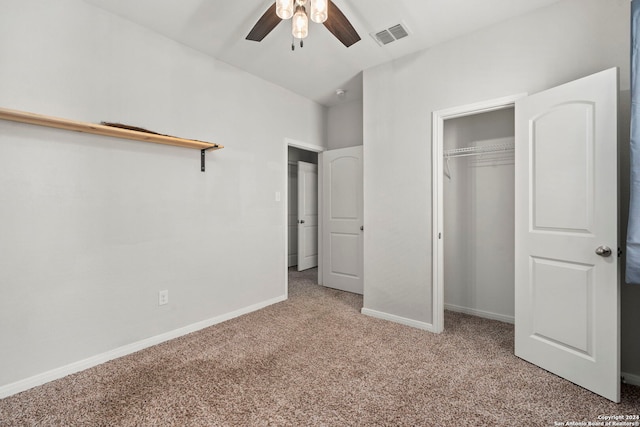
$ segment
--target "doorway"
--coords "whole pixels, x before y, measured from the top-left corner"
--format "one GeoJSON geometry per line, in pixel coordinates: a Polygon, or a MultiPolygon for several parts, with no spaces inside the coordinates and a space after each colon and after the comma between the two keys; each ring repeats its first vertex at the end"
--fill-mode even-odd
{"type": "MultiPolygon", "coordinates": [[[[307,239],[313,248],[316,260],[305,269],[317,265],[317,283],[328,287],[363,294],[363,196],[362,169],[363,147],[359,146],[332,150],[285,138],[284,155],[287,165],[284,186],[286,190],[284,211],[286,224],[285,233],[286,250],[285,255],[285,269],[287,273],[295,264],[299,264],[301,228],[307,225],[314,225],[313,239],[307,239]],[[298,167],[305,163],[316,176],[317,182],[309,181],[310,187],[317,187],[317,199],[307,201],[318,209],[311,222],[307,217],[302,217],[295,207],[300,205],[300,197],[294,189],[298,186],[300,173],[298,167]]],[[[285,282],[285,292],[288,292],[288,278],[285,282]]],[[[278,192],[276,199],[280,201],[278,192]]]]}
{"type": "Polygon", "coordinates": [[[443,137],[444,157],[443,203],[444,241],[444,309],[514,324],[514,266],[515,262],[514,229],[515,216],[514,171],[515,130],[514,111],[512,107],[445,120],[443,137]]]}
{"type": "MultiPolygon", "coordinates": [[[[445,160],[445,121],[464,118],[483,117],[479,115],[495,112],[499,115],[502,110],[513,111],[517,99],[523,98],[527,94],[519,94],[511,96],[464,106],[434,112],[432,117],[433,131],[432,171],[433,193],[432,215],[433,221],[433,229],[438,231],[433,240],[433,267],[432,332],[441,333],[444,329],[445,283],[445,249],[443,235],[445,228],[445,218],[444,213],[445,197],[444,192],[446,180],[455,178],[452,174],[454,169],[460,170],[451,163],[455,161],[451,157],[457,151],[449,151],[449,160],[445,160]]],[[[505,143],[492,141],[479,144],[480,147],[505,143]]],[[[453,301],[464,301],[464,297],[452,295],[453,301]]],[[[450,302],[450,307],[458,305],[461,312],[464,305],[450,302]]],[[[454,146],[448,150],[457,150],[454,146]]],[[[480,310],[476,308],[475,315],[480,310]]],[[[464,154],[463,149],[459,153],[464,154]]],[[[466,145],[471,141],[467,140],[466,145]]]]}
{"type": "Polygon", "coordinates": [[[287,146],[288,179],[287,186],[287,268],[296,267],[297,271],[307,270],[318,266],[318,195],[318,153],[293,146],[287,146]]]}

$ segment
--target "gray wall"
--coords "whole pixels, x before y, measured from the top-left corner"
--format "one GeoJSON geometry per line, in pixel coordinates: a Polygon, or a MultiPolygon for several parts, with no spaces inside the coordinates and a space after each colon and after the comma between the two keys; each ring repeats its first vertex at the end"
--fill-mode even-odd
{"type": "Polygon", "coordinates": [[[328,146],[329,149],[335,149],[351,147],[363,145],[363,100],[355,100],[349,102],[341,103],[328,108],[327,132],[328,146]]]}
{"type": "MultiPolygon", "coordinates": [[[[514,151],[465,157],[455,157],[444,163],[449,175],[443,179],[444,246],[444,308],[501,320],[513,322],[514,310],[514,210],[515,204],[514,179],[514,151]]],[[[450,149],[495,144],[514,140],[514,108],[448,120],[444,123],[444,150],[450,149]]]]}
{"type": "Polygon", "coordinates": [[[323,146],[325,139],[326,108],[78,0],[3,0],[0,18],[0,91],[3,107],[90,122],[111,121],[127,123],[168,134],[220,143],[227,147],[207,155],[207,173],[201,173],[199,151],[117,139],[0,121],[0,361],[0,387],[65,365],[192,324],[286,297],[285,238],[286,203],[275,201],[275,192],[285,193],[286,155],[285,138],[323,146]],[[169,305],[158,307],[158,290],[169,289],[169,305]]]}
{"type": "MultiPolygon", "coordinates": [[[[620,67],[620,88],[623,93],[629,89],[629,41],[630,3],[626,0],[564,0],[553,5],[412,55],[364,71],[364,130],[365,265],[364,308],[419,322],[432,323],[431,222],[431,112],[443,109],[525,92],[534,93],[615,66],[620,67]]],[[[640,350],[637,337],[638,311],[640,304],[640,288],[624,285],[622,291],[622,370],[640,376],[640,350]]],[[[628,145],[628,127],[621,127],[622,146],[628,145]]]]}

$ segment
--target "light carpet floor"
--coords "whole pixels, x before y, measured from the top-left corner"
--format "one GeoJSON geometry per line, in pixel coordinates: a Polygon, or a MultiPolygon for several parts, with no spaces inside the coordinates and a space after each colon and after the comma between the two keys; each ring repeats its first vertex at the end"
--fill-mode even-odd
{"type": "Polygon", "coordinates": [[[10,397],[0,401],[0,425],[77,426],[266,426],[553,426],[557,423],[596,423],[600,416],[640,414],[640,387],[622,385],[622,403],[615,404],[513,356],[513,325],[450,312],[445,316],[446,332],[438,335],[361,315],[362,297],[314,285],[316,271],[302,272],[291,272],[289,300],[10,397]]]}

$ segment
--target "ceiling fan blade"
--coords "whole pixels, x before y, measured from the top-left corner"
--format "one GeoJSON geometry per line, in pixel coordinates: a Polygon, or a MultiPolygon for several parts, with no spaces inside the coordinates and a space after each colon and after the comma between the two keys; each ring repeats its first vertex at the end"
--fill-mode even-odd
{"type": "Polygon", "coordinates": [[[347,47],[349,47],[362,39],[346,17],[331,0],[328,0],[328,18],[324,23],[326,28],[347,47]]]}
{"type": "Polygon", "coordinates": [[[277,16],[276,11],[276,4],[274,3],[262,16],[257,22],[246,37],[245,39],[259,42],[263,40],[282,20],[277,16]]]}

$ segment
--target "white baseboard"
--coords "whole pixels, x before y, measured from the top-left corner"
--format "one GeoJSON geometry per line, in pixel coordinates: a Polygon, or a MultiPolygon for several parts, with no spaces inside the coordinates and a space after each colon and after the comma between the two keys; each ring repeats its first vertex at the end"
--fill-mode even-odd
{"type": "Polygon", "coordinates": [[[374,310],[365,308],[361,308],[361,313],[365,315],[397,323],[424,330],[431,332],[434,332],[433,325],[429,323],[414,320],[395,315],[374,310]]]}
{"type": "Polygon", "coordinates": [[[444,304],[444,308],[451,311],[458,312],[475,316],[504,322],[514,324],[515,322],[514,317],[481,310],[474,309],[455,305],[449,304],[444,304]]]}
{"type": "Polygon", "coordinates": [[[57,368],[0,387],[0,399],[5,398],[29,389],[96,366],[114,359],[128,355],[144,349],[188,334],[258,310],[287,299],[286,294],[278,297],[199,322],[133,343],[57,368]]]}
{"type": "Polygon", "coordinates": [[[621,375],[623,378],[623,382],[627,384],[635,385],[636,386],[640,386],[640,375],[631,374],[623,372],[622,371],[621,375]]]}

